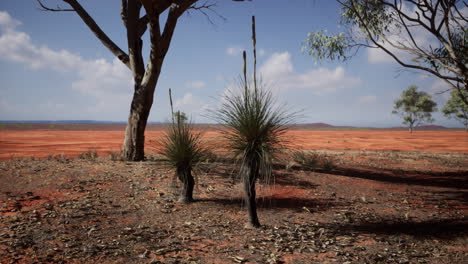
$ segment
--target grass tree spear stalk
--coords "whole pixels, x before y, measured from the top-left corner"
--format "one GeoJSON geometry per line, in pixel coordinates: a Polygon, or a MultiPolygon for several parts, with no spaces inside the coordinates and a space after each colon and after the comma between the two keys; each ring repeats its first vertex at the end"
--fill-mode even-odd
{"type": "Polygon", "coordinates": [[[253,79],[255,91],[256,89],[257,91],[256,68],[257,61],[256,52],[256,37],[255,20],[255,16],[252,16],[252,35],[253,53],[254,62],[253,69],[254,72],[253,75],[254,81],[253,79]]]}

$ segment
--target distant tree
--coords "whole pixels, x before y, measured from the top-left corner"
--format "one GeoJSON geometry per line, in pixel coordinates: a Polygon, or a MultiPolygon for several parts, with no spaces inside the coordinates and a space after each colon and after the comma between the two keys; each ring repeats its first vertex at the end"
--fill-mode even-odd
{"type": "MultiPolygon", "coordinates": [[[[449,118],[453,118],[457,120],[464,125],[465,131],[468,132],[468,105],[464,104],[458,92],[452,92],[451,94],[451,98],[447,101],[446,105],[441,110],[444,115],[449,118]]],[[[465,97],[468,96],[468,94],[465,94],[465,97]]]]}
{"type": "Polygon", "coordinates": [[[130,69],[133,75],[134,89],[123,146],[122,157],[128,161],[138,161],[144,159],[144,147],[145,139],[144,135],[148,118],[153,102],[154,93],[164,60],[170,46],[175,28],[180,17],[189,9],[198,10],[206,14],[203,10],[210,9],[214,5],[206,2],[200,5],[196,5],[197,0],[121,0],[121,18],[125,28],[128,47],[128,52],[124,51],[114,42],[107,35],[77,0],[62,0],[72,8],[50,8],[43,4],[41,0],[36,0],[44,10],[56,12],[61,11],[75,11],[91,31],[111,53],[130,69]],[[143,36],[149,27],[150,52],[146,67],[143,56],[143,36]],[[165,24],[161,25],[164,17],[165,24]]]}
{"type": "Polygon", "coordinates": [[[329,35],[324,31],[310,32],[305,47],[309,54],[318,59],[340,60],[344,61],[352,57],[362,48],[378,48],[390,56],[398,63],[405,68],[424,71],[445,81],[452,90],[456,90],[464,104],[468,106],[468,99],[466,95],[468,91],[468,11],[467,1],[451,0],[336,0],[341,6],[341,19],[340,24],[346,31],[335,35],[329,35]]]}
{"type": "Polygon", "coordinates": [[[431,117],[433,112],[437,111],[436,104],[432,99],[430,95],[425,92],[417,90],[418,86],[413,85],[401,93],[401,97],[394,102],[395,106],[393,112],[391,113],[400,115],[403,119],[403,124],[408,125],[410,133],[413,133],[413,128],[424,122],[432,123],[435,120],[431,117]]]}
{"type": "Polygon", "coordinates": [[[173,115],[174,119],[181,123],[185,123],[188,119],[185,113],[180,111],[177,111],[173,113],[173,115]]]}

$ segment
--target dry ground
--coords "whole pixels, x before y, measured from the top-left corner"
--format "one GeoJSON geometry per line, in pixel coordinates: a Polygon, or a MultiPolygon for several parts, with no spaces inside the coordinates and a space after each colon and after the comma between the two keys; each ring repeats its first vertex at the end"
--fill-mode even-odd
{"type": "Polygon", "coordinates": [[[106,157],[79,159],[71,159],[61,156],[45,159],[24,158],[0,161],[0,263],[279,263],[468,263],[468,153],[432,153],[388,151],[323,150],[318,156],[332,157],[334,166],[309,168],[293,162],[288,156],[275,167],[275,185],[259,184],[259,214],[263,227],[255,230],[243,229],[246,213],[242,205],[242,192],[234,171],[234,165],[226,161],[216,160],[203,163],[197,169],[196,203],[186,205],[175,202],[177,187],[172,170],[166,163],[156,160],[132,163],[111,160],[106,157]]]}

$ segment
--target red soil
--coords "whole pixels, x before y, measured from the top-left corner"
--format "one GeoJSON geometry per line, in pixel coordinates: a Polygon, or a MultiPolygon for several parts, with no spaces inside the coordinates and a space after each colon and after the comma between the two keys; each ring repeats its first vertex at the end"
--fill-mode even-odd
{"type": "MultiPolygon", "coordinates": [[[[312,169],[293,162],[289,169],[277,166],[273,186],[258,182],[258,209],[262,230],[243,229],[246,216],[242,187],[232,164],[214,161],[201,164],[197,171],[196,202],[190,205],[175,203],[178,193],[174,172],[168,164],[158,161],[132,163],[102,159],[95,161],[83,159],[15,159],[0,162],[0,263],[189,263],[282,263],[286,264],[309,263],[468,263],[467,204],[468,133],[461,131],[417,131],[411,134],[405,131],[332,131],[293,130],[286,135],[294,149],[330,149],[317,152],[333,157],[335,167],[327,170],[319,165],[312,169]],[[416,152],[394,152],[390,150],[411,151],[416,152]]],[[[15,157],[42,157],[59,154],[71,157],[94,148],[101,155],[120,150],[124,135],[123,130],[96,130],[91,131],[77,130],[0,130],[0,160],[15,157]]],[[[164,130],[147,130],[146,152],[151,153],[164,130]]],[[[219,143],[220,132],[206,131],[204,137],[219,143]]]]}
{"type": "Polygon", "coordinates": [[[468,152],[468,133],[461,131],[417,131],[411,134],[406,131],[374,131],[371,130],[367,131],[292,131],[288,133],[296,139],[298,148],[305,149],[338,149],[361,150],[389,150],[412,151],[441,152],[457,152],[464,153],[468,152]]]}
{"type": "MultiPolygon", "coordinates": [[[[411,134],[405,131],[329,131],[295,130],[288,132],[287,136],[291,143],[292,148],[297,149],[382,150],[418,151],[431,152],[451,152],[468,153],[468,133],[461,131],[417,131],[411,134]]],[[[44,157],[61,154],[72,157],[89,150],[94,149],[101,155],[114,151],[120,151],[124,136],[124,131],[87,131],[49,130],[0,130],[0,161],[14,157],[44,157]]],[[[152,152],[156,144],[154,141],[161,137],[163,130],[151,130],[146,132],[147,142],[146,146],[147,152],[152,152]]],[[[204,136],[211,139],[219,137],[219,132],[207,131],[204,136]]]]}

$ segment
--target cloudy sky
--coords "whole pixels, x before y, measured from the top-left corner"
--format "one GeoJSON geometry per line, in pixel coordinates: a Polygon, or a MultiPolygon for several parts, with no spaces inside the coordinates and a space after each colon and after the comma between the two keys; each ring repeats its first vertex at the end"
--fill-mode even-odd
{"type": "MultiPolygon", "coordinates": [[[[352,60],[345,63],[317,62],[301,50],[308,32],[322,30],[339,33],[339,6],[332,0],[297,0],[293,1],[275,0],[259,0],[245,3],[217,0],[216,12],[225,17],[226,22],[211,13],[212,25],[202,13],[192,12],[183,16],[178,25],[157,86],[150,121],[165,121],[169,116],[168,88],[172,88],[176,108],[188,113],[196,122],[208,122],[206,110],[216,108],[224,91],[234,84],[242,69],[242,50],[247,49],[250,56],[250,17],[255,14],[257,22],[258,67],[264,81],[272,90],[280,101],[303,113],[302,122],[324,122],[337,125],[372,126],[380,127],[401,125],[399,117],[391,114],[393,102],[405,88],[414,84],[433,95],[440,108],[445,104],[448,94],[436,95],[446,87],[442,82],[424,74],[404,70],[383,53],[364,49],[352,60]]],[[[123,121],[127,119],[132,93],[131,74],[93,35],[74,12],[41,12],[34,0],[2,0],[0,4],[0,120],[100,120],[123,121]]],[[[126,50],[125,32],[119,16],[119,1],[111,0],[90,1],[80,0],[82,4],[102,28],[122,49],[126,50]]],[[[436,124],[460,128],[458,123],[435,113],[436,124]]],[[[43,0],[47,5],[67,7],[64,2],[57,0],[43,0]]],[[[148,41],[147,35],[144,44],[147,53],[148,41]]]]}

